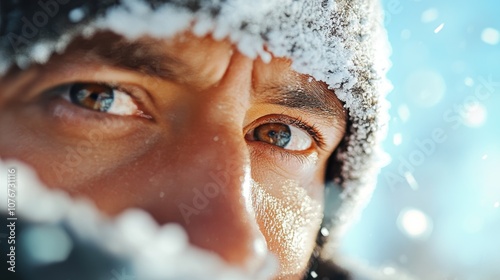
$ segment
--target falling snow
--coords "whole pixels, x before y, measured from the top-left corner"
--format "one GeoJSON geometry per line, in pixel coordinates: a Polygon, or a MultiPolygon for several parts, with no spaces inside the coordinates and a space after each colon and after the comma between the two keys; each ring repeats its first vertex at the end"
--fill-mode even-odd
{"type": "Polygon", "coordinates": [[[445,24],[446,23],[442,23],[437,27],[435,28],[434,33],[438,34],[436,33],[438,33],[444,28],[445,24]]]}
{"type": "MultiPolygon", "coordinates": [[[[391,102],[391,125],[385,146],[392,157],[391,164],[382,171],[373,202],[365,211],[366,219],[362,219],[356,228],[346,234],[358,237],[348,238],[343,248],[353,256],[361,256],[374,264],[389,260],[415,273],[421,279],[443,279],[447,278],[474,279],[497,279],[500,274],[500,268],[497,264],[500,257],[500,243],[498,236],[500,229],[499,209],[500,185],[500,153],[498,125],[500,121],[500,75],[498,70],[500,35],[497,12],[500,8],[500,1],[484,1],[476,2],[444,0],[440,1],[396,1],[401,4],[402,13],[393,16],[387,26],[393,49],[393,67],[389,74],[395,89],[387,96],[391,102]],[[415,150],[426,151],[425,160],[419,165],[409,165],[403,164],[415,150]],[[444,142],[440,143],[425,141],[432,138],[434,129],[442,130],[444,142]],[[390,240],[390,242],[376,242],[379,240],[390,240]]],[[[394,1],[385,0],[387,7],[394,1]]]]}

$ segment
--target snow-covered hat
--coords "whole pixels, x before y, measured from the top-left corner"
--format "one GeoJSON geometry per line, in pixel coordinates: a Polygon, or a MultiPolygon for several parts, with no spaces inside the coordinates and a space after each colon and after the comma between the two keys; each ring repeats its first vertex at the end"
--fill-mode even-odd
{"type": "Polygon", "coordinates": [[[166,38],[188,29],[198,36],[210,34],[216,39],[230,39],[242,53],[252,58],[260,57],[267,62],[272,55],[287,57],[293,61],[292,68],[298,72],[310,75],[317,80],[325,82],[343,103],[349,117],[346,136],[330,160],[327,180],[329,196],[325,213],[324,226],[329,229],[330,241],[334,241],[357,216],[370,197],[376,182],[377,175],[386,158],[380,146],[386,131],[388,105],[384,98],[390,87],[384,76],[389,66],[388,57],[389,53],[379,0],[275,0],[169,0],[105,0],[97,1],[69,0],[48,0],[40,1],[18,0],[1,0],[0,5],[0,77],[14,64],[23,69],[34,63],[45,63],[54,52],[62,52],[72,39],[78,36],[89,36],[101,30],[110,30],[131,39],[146,35],[158,38],[166,38]]]}

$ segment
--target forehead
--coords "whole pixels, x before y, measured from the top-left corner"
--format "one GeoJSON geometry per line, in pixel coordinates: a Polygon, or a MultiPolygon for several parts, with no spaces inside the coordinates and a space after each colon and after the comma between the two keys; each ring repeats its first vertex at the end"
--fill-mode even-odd
{"type": "MultiPolygon", "coordinates": [[[[100,32],[89,38],[80,37],[73,40],[63,53],[56,54],[44,65],[35,66],[39,79],[54,79],[55,77],[70,76],[74,78],[85,77],[98,80],[102,78],[96,73],[111,72],[115,74],[121,72],[128,77],[136,75],[146,76],[148,81],[153,81],[149,78],[157,79],[152,83],[163,82],[169,82],[197,91],[201,91],[218,85],[230,65],[232,54],[238,50],[228,40],[216,41],[209,36],[197,37],[187,32],[168,39],[156,39],[149,37],[144,37],[134,40],[129,40],[112,32],[100,32]]],[[[273,57],[271,61],[267,63],[258,58],[253,61],[252,82],[252,93],[251,97],[255,103],[272,103],[283,106],[298,109],[322,117],[325,121],[333,120],[342,127],[347,116],[342,104],[335,95],[333,91],[329,91],[325,83],[316,81],[309,76],[297,73],[291,69],[291,60],[273,57]]],[[[9,76],[17,76],[18,71],[14,70],[9,76]]]]}
{"type": "MultiPolygon", "coordinates": [[[[76,58],[80,61],[92,62],[99,61],[115,66],[141,72],[150,75],[192,85],[194,84],[205,87],[213,85],[224,74],[223,70],[228,68],[232,54],[236,51],[234,45],[227,40],[214,40],[211,36],[197,37],[188,32],[183,33],[169,39],[157,39],[149,37],[144,37],[134,40],[130,40],[110,32],[96,34],[90,39],[78,38],[73,41],[59,58],[68,59],[76,58]]],[[[274,58],[271,62],[266,63],[260,59],[255,59],[254,63],[256,78],[255,82],[270,80],[286,82],[305,80],[309,78],[291,70],[290,61],[282,58],[274,58]]]]}
{"type": "MultiPolygon", "coordinates": [[[[76,63],[84,63],[92,65],[104,65],[129,70],[160,79],[174,82],[201,90],[215,86],[224,76],[231,61],[232,54],[237,51],[232,43],[227,40],[214,40],[211,36],[199,37],[193,35],[189,32],[185,32],[174,37],[166,39],[157,39],[149,37],[144,37],[134,40],[129,40],[112,32],[101,32],[90,38],[77,38],[68,47],[64,53],[56,56],[51,62],[63,67],[76,63]]],[[[257,101],[261,100],[270,101],[291,107],[316,108],[315,113],[323,115],[327,118],[344,116],[343,104],[337,99],[333,91],[329,90],[326,84],[315,80],[309,76],[292,71],[290,59],[274,57],[271,61],[267,63],[258,58],[253,61],[252,84],[257,101]]]]}

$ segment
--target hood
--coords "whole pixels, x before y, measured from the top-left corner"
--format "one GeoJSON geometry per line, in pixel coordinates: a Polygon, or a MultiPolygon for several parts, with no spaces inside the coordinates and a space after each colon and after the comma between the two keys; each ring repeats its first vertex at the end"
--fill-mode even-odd
{"type": "Polygon", "coordinates": [[[389,51],[379,0],[351,0],[298,1],[290,0],[269,1],[263,0],[248,1],[238,0],[167,0],[124,0],[86,1],[78,0],[22,1],[7,0],[0,3],[0,75],[4,74],[13,64],[23,69],[34,63],[45,63],[53,53],[64,52],[65,47],[77,36],[90,36],[101,30],[110,30],[131,39],[146,35],[158,38],[167,38],[188,29],[198,36],[210,34],[216,39],[228,39],[236,45],[240,52],[252,58],[259,57],[268,62],[272,55],[292,59],[292,69],[326,83],[331,91],[343,102],[348,114],[348,126],[346,136],[330,160],[327,172],[327,197],[324,222],[318,240],[323,258],[332,258],[338,238],[358,216],[372,194],[380,168],[387,162],[387,157],[380,147],[386,132],[388,104],[384,97],[391,87],[384,76],[389,67],[389,51]]]}

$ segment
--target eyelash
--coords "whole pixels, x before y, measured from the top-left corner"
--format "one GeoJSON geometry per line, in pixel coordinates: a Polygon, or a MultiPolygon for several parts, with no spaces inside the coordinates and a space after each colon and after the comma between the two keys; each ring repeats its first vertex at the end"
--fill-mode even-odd
{"type": "Polygon", "coordinates": [[[304,121],[299,117],[295,118],[292,118],[292,125],[295,125],[300,128],[306,131],[311,136],[318,146],[318,147],[322,148],[325,146],[325,142],[323,136],[315,125],[310,125],[304,121]]]}
{"type": "MultiPolygon", "coordinates": [[[[261,122],[257,122],[253,127],[256,127],[263,124],[276,122],[281,123],[288,125],[293,125],[307,132],[313,139],[316,144],[321,150],[326,144],[323,136],[319,129],[314,125],[309,124],[300,117],[294,117],[282,115],[275,115],[267,118],[261,122]]],[[[279,148],[280,151],[285,149],[279,148]]]]}
{"type": "MultiPolygon", "coordinates": [[[[137,94],[135,89],[130,86],[125,86],[114,83],[94,81],[88,82],[84,82],[76,81],[74,82],[65,83],[44,91],[44,96],[47,96],[49,98],[62,98],[64,99],[63,95],[68,94],[71,87],[76,84],[79,83],[97,84],[108,87],[114,91],[119,91],[124,93],[128,95],[134,102],[137,106],[139,111],[142,112],[141,118],[147,119],[153,121],[153,117],[145,112],[142,107],[143,103],[143,99],[137,94]]],[[[88,113],[96,113],[100,115],[109,115],[106,117],[126,117],[110,113],[102,112],[86,109],[84,110],[88,110],[88,113]]],[[[68,101],[71,105],[79,107],[78,105],[74,104],[70,101],[68,101]]],[[[129,116],[135,116],[133,115],[126,115],[129,116]]]]}

